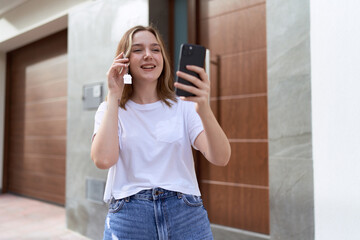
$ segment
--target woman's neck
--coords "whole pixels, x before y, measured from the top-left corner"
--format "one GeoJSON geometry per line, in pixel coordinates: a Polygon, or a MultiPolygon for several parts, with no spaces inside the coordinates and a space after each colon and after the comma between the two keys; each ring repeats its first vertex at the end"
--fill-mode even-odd
{"type": "Polygon", "coordinates": [[[140,85],[135,83],[133,87],[134,89],[133,93],[130,99],[136,103],[140,104],[144,104],[153,103],[159,100],[159,98],[157,92],[156,85],[154,84],[142,84],[140,85]]]}

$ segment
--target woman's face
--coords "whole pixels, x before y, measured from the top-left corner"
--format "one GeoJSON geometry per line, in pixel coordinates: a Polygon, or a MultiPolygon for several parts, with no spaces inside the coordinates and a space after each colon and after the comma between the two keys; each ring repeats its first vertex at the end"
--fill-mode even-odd
{"type": "Polygon", "coordinates": [[[147,31],[138,31],[133,36],[133,42],[129,59],[130,59],[130,68],[131,74],[135,81],[143,81],[152,82],[157,81],[163,69],[163,58],[160,46],[156,38],[151,32],[147,31]]]}

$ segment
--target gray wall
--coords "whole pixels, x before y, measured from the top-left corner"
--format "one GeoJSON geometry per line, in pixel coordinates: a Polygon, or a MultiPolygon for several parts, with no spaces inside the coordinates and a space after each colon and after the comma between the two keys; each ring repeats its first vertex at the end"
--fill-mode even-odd
{"type": "MultiPolygon", "coordinates": [[[[82,87],[86,84],[102,82],[106,84],[106,73],[112,62],[120,38],[127,29],[137,24],[148,25],[148,0],[105,0],[94,2],[81,8],[74,9],[69,15],[68,30],[68,101],[67,124],[66,205],[67,226],[72,230],[76,231],[92,239],[101,239],[107,210],[105,203],[91,201],[86,198],[86,179],[94,179],[104,183],[108,171],[96,169],[90,157],[91,138],[93,129],[95,110],[83,110],[82,93],[82,87]]],[[[103,193],[102,189],[93,194],[101,199],[103,193]]]]}
{"type": "Polygon", "coordinates": [[[310,49],[310,13],[309,0],[267,0],[267,50],[268,72],[268,118],[269,140],[269,174],[270,196],[270,234],[272,240],[282,240],[286,239],[297,240],[309,240],[314,239],[314,204],[313,181],[312,137],[311,120],[310,49]]]}

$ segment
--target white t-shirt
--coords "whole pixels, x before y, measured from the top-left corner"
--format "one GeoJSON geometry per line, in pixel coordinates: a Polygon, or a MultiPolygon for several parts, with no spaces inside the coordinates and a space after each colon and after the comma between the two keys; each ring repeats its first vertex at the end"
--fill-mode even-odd
{"type": "MultiPolygon", "coordinates": [[[[203,130],[202,121],[195,110],[194,103],[190,102],[186,102],[179,99],[170,108],[161,101],[149,104],[138,104],[130,100],[126,104],[126,110],[119,107],[118,116],[118,130],[120,154],[117,163],[109,169],[104,196],[104,201],[107,202],[112,196],[116,199],[119,199],[130,196],[142,190],[158,187],[173,191],[201,196],[196,176],[191,146],[197,137],[203,130]]],[[[95,118],[94,135],[98,130],[107,107],[107,102],[102,102],[96,113],[95,118]]]]}

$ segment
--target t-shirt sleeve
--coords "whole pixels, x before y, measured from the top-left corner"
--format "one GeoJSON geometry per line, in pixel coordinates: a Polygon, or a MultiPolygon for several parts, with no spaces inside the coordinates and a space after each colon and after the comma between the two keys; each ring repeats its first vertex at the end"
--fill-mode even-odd
{"type": "Polygon", "coordinates": [[[194,143],[199,134],[204,130],[203,125],[201,119],[195,109],[195,103],[191,102],[187,102],[186,106],[187,116],[187,124],[188,132],[192,146],[197,150],[199,150],[195,147],[194,143]]]}
{"type": "Polygon", "coordinates": [[[95,116],[94,129],[93,134],[91,139],[92,141],[99,128],[102,120],[104,116],[105,112],[107,109],[107,102],[102,102],[99,106],[96,112],[95,116]]]}

